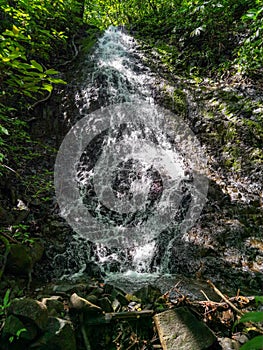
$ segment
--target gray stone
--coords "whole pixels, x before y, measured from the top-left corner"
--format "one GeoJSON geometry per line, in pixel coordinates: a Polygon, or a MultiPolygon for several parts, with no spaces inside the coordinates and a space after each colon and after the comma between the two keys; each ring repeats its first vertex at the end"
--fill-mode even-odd
{"type": "Polygon", "coordinates": [[[219,343],[222,348],[222,350],[239,350],[240,347],[237,341],[234,340],[229,338],[221,338],[220,340],[219,338],[219,343]]]}
{"type": "Polygon", "coordinates": [[[178,307],[180,308],[168,310],[162,313],[158,314],[154,316],[154,320],[157,328],[160,340],[163,350],[204,350],[210,347],[216,341],[216,337],[212,331],[202,322],[197,319],[187,308],[183,307],[178,307]]]}
{"type": "Polygon", "coordinates": [[[48,320],[48,314],[47,307],[42,303],[38,301],[28,298],[24,298],[26,299],[15,299],[12,301],[10,306],[8,310],[8,314],[10,315],[14,315],[20,319],[25,321],[25,319],[31,323],[35,324],[40,330],[45,330],[48,320]]]}
{"type": "Polygon", "coordinates": [[[42,337],[37,340],[30,348],[40,350],[76,350],[76,341],[74,331],[71,322],[60,318],[52,317],[48,317],[48,323],[46,331],[42,337]]]}
{"type": "Polygon", "coordinates": [[[80,311],[84,311],[85,313],[96,314],[100,314],[102,313],[102,309],[98,306],[93,304],[87,300],[79,296],[75,293],[71,295],[70,300],[70,307],[73,309],[75,309],[80,311]]]}

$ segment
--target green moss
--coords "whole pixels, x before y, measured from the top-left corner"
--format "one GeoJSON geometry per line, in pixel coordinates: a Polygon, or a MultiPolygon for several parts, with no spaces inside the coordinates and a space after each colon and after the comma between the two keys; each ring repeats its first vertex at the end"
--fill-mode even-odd
{"type": "Polygon", "coordinates": [[[173,94],[174,111],[183,116],[186,116],[187,112],[187,103],[186,94],[182,89],[176,88],[173,94]]]}

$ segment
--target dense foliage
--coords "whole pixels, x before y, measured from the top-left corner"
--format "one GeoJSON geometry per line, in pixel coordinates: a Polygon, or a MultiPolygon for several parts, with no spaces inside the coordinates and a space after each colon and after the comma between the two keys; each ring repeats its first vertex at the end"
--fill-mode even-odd
{"type": "Polygon", "coordinates": [[[185,0],[149,0],[145,1],[133,0],[122,1],[117,0],[109,1],[88,1],[86,15],[88,20],[98,26],[106,27],[110,24],[117,25],[127,25],[133,30],[137,31],[143,39],[158,47],[159,52],[164,55],[164,59],[173,71],[177,70],[199,73],[205,70],[207,75],[208,69],[223,71],[234,65],[236,70],[246,73],[262,75],[263,55],[263,9],[261,0],[240,0],[236,1],[230,0],[197,0],[193,1],[185,0]]]}
{"type": "Polygon", "coordinates": [[[93,0],[89,1],[75,0],[22,0],[18,1],[0,0],[0,80],[1,87],[0,98],[0,161],[3,161],[4,154],[8,154],[9,143],[7,137],[8,133],[25,136],[23,131],[26,126],[22,114],[37,101],[52,93],[54,83],[64,83],[57,75],[56,63],[66,58],[69,39],[84,22],[100,28],[105,28],[110,25],[124,25],[157,50],[164,64],[174,73],[195,76],[216,74],[221,75],[238,72],[252,76],[258,79],[263,76],[263,9],[261,0],[194,0],[149,0],[145,1],[133,0],[93,0]],[[16,110],[20,115],[18,119],[16,110]]]}
{"type": "Polygon", "coordinates": [[[50,2],[46,0],[21,0],[17,1],[1,0],[0,15],[0,82],[1,86],[0,97],[0,162],[8,154],[12,143],[14,148],[15,142],[5,138],[9,133],[11,137],[27,139],[25,118],[27,109],[36,101],[51,93],[54,84],[65,83],[55,75],[59,74],[53,67],[57,60],[67,56],[67,40],[77,29],[82,23],[82,4],[75,0],[59,0],[50,2]]]}

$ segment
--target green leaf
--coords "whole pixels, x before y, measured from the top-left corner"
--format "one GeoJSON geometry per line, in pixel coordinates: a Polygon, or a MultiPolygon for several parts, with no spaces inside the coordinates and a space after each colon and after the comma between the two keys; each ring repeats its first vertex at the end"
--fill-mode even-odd
{"type": "Polygon", "coordinates": [[[49,81],[55,84],[66,84],[68,83],[63,80],[62,79],[48,78],[49,81]]]}
{"type": "Polygon", "coordinates": [[[17,35],[19,32],[19,30],[14,24],[12,30],[15,35],[17,35]]]}
{"type": "Polygon", "coordinates": [[[31,62],[32,67],[36,68],[38,71],[42,73],[43,71],[43,67],[38,63],[34,60],[29,61],[31,62]]]}
{"type": "Polygon", "coordinates": [[[0,133],[2,134],[9,135],[9,133],[7,129],[1,125],[0,126],[0,133]]]}
{"type": "Polygon", "coordinates": [[[11,294],[11,289],[8,289],[5,294],[3,302],[3,305],[5,308],[9,306],[10,302],[9,303],[10,292],[11,294]]]}
{"type": "Polygon", "coordinates": [[[22,328],[20,329],[16,332],[16,336],[19,338],[22,332],[27,332],[27,329],[26,328],[22,328]]]}
{"type": "Polygon", "coordinates": [[[263,296],[255,296],[255,298],[256,304],[261,303],[263,303],[263,296]]]}
{"type": "Polygon", "coordinates": [[[50,92],[53,90],[53,86],[50,84],[44,84],[42,88],[42,89],[47,91],[50,92]]]}
{"type": "Polygon", "coordinates": [[[48,69],[50,70],[46,70],[45,73],[46,74],[50,74],[50,75],[54,74],[58,74],[59,72],[53,69],[48,69]]]}
{"type": "Polygon", "coordinates": [[[241,317],[239,321],[239,323],[250,322],[262,322],[263,320],[263,312],[255,312],[251,311],[253,312],[248,312],[241,317]]]}
{"type": "Polygon", "coordinates": [[[263,335],[259,335],[261,336],[256,336],[256,337],[250,340],[241,347],[240,350],[262,350],[263,348],[263,335]]]}

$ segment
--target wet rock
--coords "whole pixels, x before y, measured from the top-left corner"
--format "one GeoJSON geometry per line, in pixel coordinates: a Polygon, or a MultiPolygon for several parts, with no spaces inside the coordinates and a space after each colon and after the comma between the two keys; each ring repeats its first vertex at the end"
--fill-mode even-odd
{"type": "Polygon", "coordinates": [[[126,295],[124,295],[120,293],[118,295],[117,293],[116,299],[119,301],[122,306],[126,306],[130,303],[129,302],[125,296],[126,295]]]}
{"type": "Polygon", "coordinates": [[[161,290],[157,288],[152,286],[153,285],[148,285],[144,287],[143,287],[134,293],[135,296],[140,299],[143,304],[147,304],[149,303],[151,304],[155,302],[155,300],[162,296],[161,290]]]}
{"type": "Polygon", "coordinates": [[[71,322],[65,320],[60,318],[50,317],[48,319],[48,323],[46,331],[42,337],[30,347],[30,349],[43,350],[76,350],[76,341],[74,331],[71,322]]]}
{"type": "MultiPolygon", "coordinates": [[[[98,297],[102,296],[103,293],[104,295],[104,289],[99,287],[95,288],[90,294],[90,295],[94,295],[98,297]]],[[[105,294],[109,294],[106,292],[105,290],[105,294]]]]}
{"type": "Polygon", "coordinates": [[[86,314],[101,314],[102,312],[102,311],[101,307],[98,306],[93,304],[87,300],[79,296],[75,293],[71,295],[70,300],[70,307],[73,309],[81,311],[85,311],[86,314]]]}
{"type": "Polygon", "coordinates": [[[187,308],[183,307],[178,307],[180,308],[165,311],[165,312],[155,315],[154,319],[158,332],[161,343],[164,350],[204,350],[208,348],[214,344],[216,340],[215,336],[209,328],[202,322],[196,319],[196,318],[187,308]]]}
{"type": "Polygon", "coordinates": [[[99,265],[94,262],[90,261],[92,262],[90,262],[86,264],[86,268],[84,272],[87,273],[88,276],[96,278],[100,278],[104,275],[103,274],[99,266],[99,265]]]}
{"type": "Polygon", "coordinates": [[[21,275],[25,275],[31,272],[35,263],[39,261],[42,257],[44,251],[44,247],[41,241],[35,240],[30,247],[19,243],[15,244],[11,244],[10,249],[7,260],[7,270],[15,274],[21,275]]]}
{"type": "Polygon", "coordinates": [[[219,338],[219,343],[222,348],[222,350],[239,350],[240,347],[239,346],[238,342],[232,339],[228,338],[221,338],[220,340],[219,338]]]}
{"type": "Polygon", "coordinates": [[[30,256],[31,254],[33,264],[34,264],[40,261],[43,255],[44,251],[44,244],[41,240],[37,239],[34,239],[33,243],[31,244],[30,251],[30,256]]]}
{"type": "Polygon", "coordinates": [[[49,316],[58,316],[62,314],[64,310],[64,305],[63,305],[61,297],[57,296],[52,296],[48,298],[43,298],[41,301],[47,308],[49,316]]]}
{"type": "Polygon", "coordinates": [[[114,299],[112,303],[112,307],[114,312],[116,312],[120,311],[121,307],[121,305],[119,301],[117,300],[119,299],[114,299]]]}
{"type": "Polygon", "coordinates": [[[52,290],[46,290],[47,293],[56,293],[67,294],[71,294],[75,292],[77,293],[81,293],[86,291],[90,289],[90,287],[88,284],[84,283],[74,283],[72,284],[63,282],[63,283],[52,286],[52,290]]]}
{"type": "Polygon", "coordinates": [[[92,303],[93,304],[97,305],[98,303],[98,297],[95,295],[91,294],[87,296],[86,299],[88,301],[92,303]]]}
{"type": "Polygon", "coordinates": [[[11,244],[10,249],[7,260],[7,264],[6,267],[9,272],[20,275],[25,275],[32,271],[33,263],[32,256],[31,258],[30,252],[30,248],[22,244],[11,244]]]}
{"type": "Polygon", "coordinates": [[[41,330],[45,330],[48,320],[48,311],[46,306],[42,303],[38,301],[28,298],[24,298],[26,299],[14,299],[11,303],[10,308],[9,306],[8,313],[9,315],[13,315],[20,319],[24,321],[26,320],[27,321],[31,324],[35,325],[41,330]]]}
{"type": "Polygon", "coordinates": [[[110,300],[108,299],[110,298],[105,297],[100,299],[99,300],[99,304],[103,311],[107,312],[105,313],[110,313],[110,312],[114,311],[110,300]]]}

